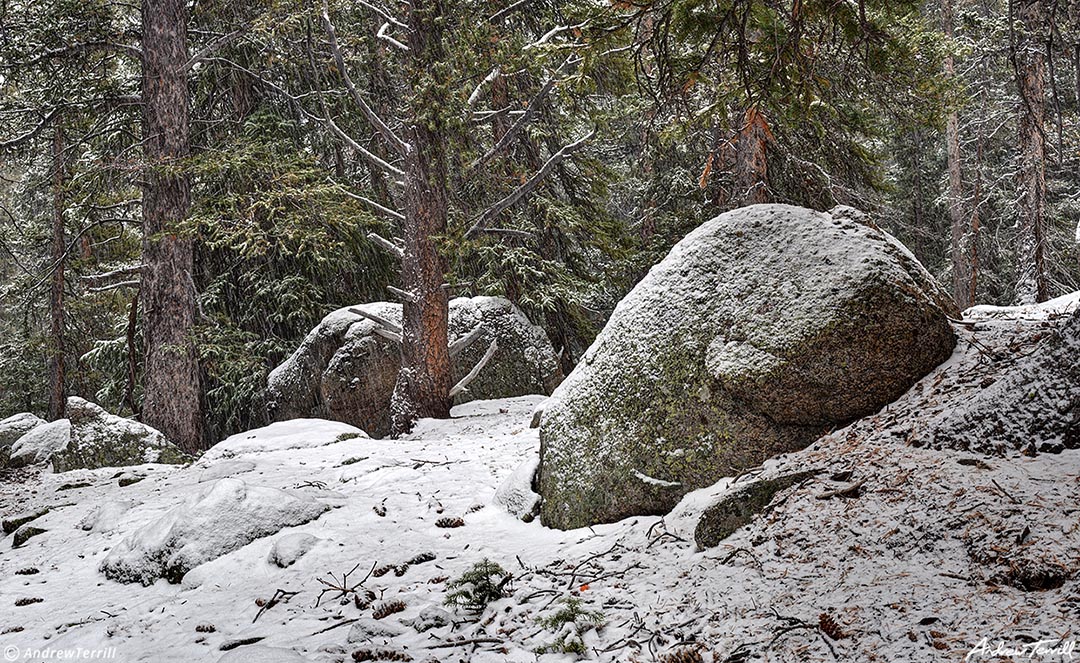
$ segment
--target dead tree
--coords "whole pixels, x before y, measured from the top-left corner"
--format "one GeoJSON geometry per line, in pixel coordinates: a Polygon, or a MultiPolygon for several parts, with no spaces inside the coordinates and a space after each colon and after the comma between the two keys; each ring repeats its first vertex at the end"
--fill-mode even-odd
{"type": "MultiPolygon", "coordinates": [[[[400,343],[402,361],[392,399],[391,430],[394,435],[408,432],[419,417],[448,418],[453,396],[465,389],[498,350],[493,342],[481,361],[456,386],[452,381],[451,358],[480,336],[479,328],[452,342],[448,337],[448,307],[447,264],[436,242],[447,233],[453,182],[462,180],[451,176],[448,153],[459,137],[447,112],[451,106],[444,74],[435,73],[453,59],[444,52],[444,35],[453,7],[442,0],[413,0],[401,18],[372,2],[361,3],[375,18],[371,30],[386,46],[404,74],[401,97],[390,101],[401,120],[389,123],[374,108],[388,106],[386,99],[374,104],[353,80],[325,0],[318,18],[345,93],[372,131],[381,147],[370,150],[344,131],[332,115],[320,89],[320,114],[300,111],[324,124],[334,135],[392,183],[389,196],[400,210],[360,195],[348,194],[395,224],[399,239],[370,235],[370,239],[400,260],[400,287],[390,291],[403,305],[401,324],[375,319],[378,334],[400,343]]],[[[531,195],[556,166],[580,148],[595,134],[591,132],[559,149],[531,176],[515,189],[475,216],[464,236],[471,238],[502,230],[492,227],[502,213],[531,195]]],[[[493,147],[467,167],[466,178],[504,150],[520,135],[556,85],[577,65],[581,58],[571,54],[556,68],[512,125],[500,124],[493,147]]],[[[497,67],[472,91],[466,113],[484,113],[471,110],[485,93],[483,86],[494,83],[493,103],[505,96],[497,67]]],[[[513,5],[485,19],[495,24],[519,8],[513,5]]],[[[316,81],[320,78],[314,56],[309,50],[316,81]]],[[[466,75],[455,72],[453,78],[467,79],[466,75]]],[[[374,319],[358,308],[355,313],[374,319]]],[[[559,30],[542,38],[549,41],[559,30]]],[[[298,106],[301,98],[289,95],[298,106]]]]}

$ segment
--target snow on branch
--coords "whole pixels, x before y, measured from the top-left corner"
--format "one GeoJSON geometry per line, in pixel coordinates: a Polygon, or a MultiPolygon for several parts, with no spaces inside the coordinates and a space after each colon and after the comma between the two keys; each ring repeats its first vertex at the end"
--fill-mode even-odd
{"type": "Polygon", "coordinates": [[[353,193],[340,186],[342,193],[351,199],[356,200],[366,205],[376,212],[389,218],[400,221],[404,220],[404,215],[398,212],[364,196],[353,193]]]}
{"type": "Polygon", "coordinates": [[[400,335],[403,329],[397,324],[388,319],[360,308],[352,307],[348,309],[349,312],[372,321],[382,328],[390,332],[400,335]]]}
{"type": "Polygon", "coordinates": [[[505,210],[512,206],[531,193],[558,164],[581,147],[597,133],[595,127],[586,135],[576,141],[565,146],[549,158],[547,162],[527,181],[513,192],[482,213],[475,223],[467,232],[465,237],[471,239],[486,230],[487,224],[505,210]]]}
{"type": "Polygon", "coordinates": [[[558,26],[546,33],[538,40],[523,47],[522,50],[528,50],[548,43],[552,38],[565,31],[581,29],[588,26],[589,20],[575,25],[570,25],[558,26]]]}
{"type": "Polygon", "coordinates": [[[409,28],[409,26],[392,15],[386,10],[364,0],[356,0],[358,4],[374,12],[387,21],[397,27],[407,29],[409,28]]]}
{"type": "Polygon", "coordinates": [[[385,288],[391,293],[403,301],[414,303],[418,302],[420,298],[415,294],[393,286],[388,286],[385,288]]]}
{"type": "Polygon", "coordinates": [[[449,343],[448,350],[450,357],[453,358],[469,347],[482,335],[484,328],[482,324],[479,324],[469,332],[449,343]]]}
{"type": "Polygon", "coordinates": [[[488,18],[489,23],[498,23],[511,14],[523,8],[532,2],[532,0],[518,0],[507,7],[488,18]]]}
{"type": "Polygon", "coordinates": [[[467,390],[467,386],[477,377],[484,367],[488,364],[498,348],[497,340],[493,340],[491,344],[479,362],[471,369],[469,373],[450,390],[449,396],[453,397],[462,392],[467,390]]]}
{"type": "Polygon", "coordinates": [[[500,75],[501,71],[500,67],[496,66],[491,71],[485,78],[478,83],[470,95],[467,101],[467,105],[471,108],[477,104],[480,98],[484,87],[492,82],[500,75]]]}
{"type": "Polygon", "coordinates": [[[384,22],[377,33],[376,37],[386,41],[395,47],[406,52],[410,50],[408,46],[394,38],[387,33],[391,24],[388,22],[384,22]]]}
{"type": "MultiPolygon", "coordinates": [[[[366,119],[395,150],[402,154],[408,154],[411,149],[410,145],[398,137],[393,131],[374,111],[363,98],[348,72],[335,30],[329,16],[329,11],[327,1],[323,0],[321,17],[329,42],[334,59],[351,96],[360,108],[366,119]]],[[[384,31],[380,28],[380,33],[384,31]]]]}
{"type": "Polygon", "coordinates": [[[386,250],[396,257],[401,259],[404,255],[404,249],[397,243],[382,237],[376,233],[370,232],[367,236],[369,240],[386,250]]]}
{"type": "Polygon", "coordinates": [[[20,135],[5,141],[0,141],[0,151],[15,148],[35,138],[46,128],[47,128],[55,117],[60,111],[60,107],[58,106],[50,110],[35,127],[20,135]]]}

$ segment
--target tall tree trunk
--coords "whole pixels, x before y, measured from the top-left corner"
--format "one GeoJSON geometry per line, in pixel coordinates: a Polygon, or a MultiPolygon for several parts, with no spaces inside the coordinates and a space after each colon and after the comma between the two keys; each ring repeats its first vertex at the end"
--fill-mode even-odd
{"type": "Polygon", "coordinates": [[[1045,87],[1046,65],[1043,38],[1046,26],[1046,9],[1041,0],[1017,0],[1017,11],[1022,33],[1016,45],[1016,75],[1020,98],[1018,125],[1019,177],[1020,196],[1017,229],[1018,234],[1016,299],[1020,303],[1044,302],[1048,297],[1044,258],[1045,236],[1046,179],[1045,170],[1046,146],[1044,133],[1046,109],[1045,87]]]}
{"type": "Polygon", "coordinates": [[[448,294],[443,286],[447,263],[439,253],[436,241],[446,230],[448,209],[446,147],[450,137],[444,114],[448,105],[444,84],[434,79],[433,73],[443,59],[442,22],[444,11],[441,0],[413,0],[410,13],[408,46],[413,59],[410,79],[416,92],[410,100],[410,125],[406,139],[413,147],[405,159],[404,223],[404,250],[401,278],[403,288],[415,298],[403,303],[402,336],[402,363],[392,399],[391,432],[396,435],[410,431],[418,417],[448,418],[450,409],[451,367],[448,349],[448,294]]]}
{"type": "Polygon", "coordinates": [[[736,170],[736,178],[737,195],[742,205],[756,204],[769,202],[767,156],[767,142],[772,136],[764,115],[756,108],[751,108],[745,112],[744,122],[737,139],[736,170]]]}
{"type": "MultiPolygon", "coordinates": [[[[950,248],[953,296],[956,303],[962,310],[972,306],[970,287],[971,278],[968,252],[966,245],[970,238],[967,237],[967,222],[963,207],[964,193],[959,136],[959,116],[956,108],[950,108],[946,120],[946,142],[948,185],[948,210],[950,221],[950,248]]],[[[953,28],[953,0],[942,0],[942,20],[944,33],[950,42],[944,62],[944,73],[950,81],[955,80],[955,62],[952,50],[953,28]]]]}
{"type": "Polygon", "coordinates": [[[49,388],[48,421],[54,421],[65,417],[67,392],[66,379],[64,331],[65,323],[64,297],[65,277],[65,232],[64,221],[65,189],[67,182],[67,171],[64,153],[66,144],[64,131],[58,120],[53,129],[52,157],[53,177],[52,234],[51,241],[51,262],[53,269],[50,290],[50,336],[48,370],[49,388]]]}
{"type": "Polygon", "coordinates": [[[146,266],[142,276],[141,294],[145,325],[146,354],[142,421],[156,428],[184,450],[194,452],[204,448],[200,379],[194,336],[196,313],[192,240],[182,235],[179,226],[190,210],[190,181],[181,168],[189,152],[189,95],[185,69],[188,58],[185,0],[142,0],[142,45],[143,55],[142,94],[145,116],[145,154],[147,162],[143,195],[143,259],[146,266]]]}

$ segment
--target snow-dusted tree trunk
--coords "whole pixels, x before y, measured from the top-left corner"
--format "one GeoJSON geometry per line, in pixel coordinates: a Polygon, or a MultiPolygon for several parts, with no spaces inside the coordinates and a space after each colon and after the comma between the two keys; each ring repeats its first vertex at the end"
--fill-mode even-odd
{"type": "Polygon", "coordinates": [[[405,157],[404,190],[403,249],[401,275],[402,288],[408,295],[403,302],[402,337],[402,363],[392,399],[391,431],[394,435],[409,431],[420,417],[445,418],[449,416],[452,377],[448,343],[448,294],[444,284],[446,265],[436,246],[437,238],[446,232],[448,208],[446,149],[449,137],[443,113],[446,106],[444,88],[430,78],[431,71],[443,61],[442,28],[443,7],[439,0],[413,0],[408,22],[410,27],[408,41],[414,80],[420,84],[409,101],[411,121],[405,139],[411,146],[405,157]]]}
{"type": "Polygon", "coordinates": [[[1046,98],[1045,82],[1046,72],[1045,46],[1041,37],[1046,30],[1046,10],[1042,0],[1018,0],[1016,7],[1022,35],[1015,46],[1016,76],[1020,99],[1018,126],[1019,169],[1018,176],[1020,193],[1017,226],[1017,276],[1016,295],[1018,303],[1031,303],[1047,300],[1048,294],[1045,270],[1046,144],[1045,130],[1046,98]]]}
{"type": "Polygon", "coordinates": [[[190,181],[181,169],[183,159],[189,155],[189,97],[186,69],[188,59],[186,2],[182,0],[142,0],[142,45],[143,53],[142,94],[145,137],[144,152],[147,162],[143,186],[143,269],[141,290],[146,346],[143,421],[161,431],[185,451],[194,452],[203,448],[203,428],[199,369],[194,340],[196,313],[192,239],[182,236],[179,227],[190,210],[190,181]]]}
{"type": "MultiPolygon", "coordinates": [[[[972,269],[968,247],[971,241],[967,220],[964,213],[964,193],[959,133],[959,114],[954,107],[949,109],[946,119],[946,145],[948,184],[948,210],[950,221],[950,250],[953,299],[962,310],[973,305],[975,294],[972,290],[972,269]]],[[[943,0],[942,5],[943,32],[951,42],[954,33],[953,24],[953,0],[943,0]]],[[[944,73],[949,80],[955,78],[955,60],[950,42],[944,61],[944,73]]]]}
{"type": "Polygon", "coordinates": [[[737,193],[740,197],[741,204],[746,205],[769,202],[767,154],[767,143],[771,136],[767,122],[761,111],[756,108],[750,108],[745,114],[744,123],[738,134],[736,144],[736,179],[737,193]]]}
{"type": "Polygon", "coordinates": [[[64,298],[66,255],[64,224],[65,189],[67,182],[67,170],[64,156],[66,141],[63,127],[57,122],[53,127],[52,157],[53,179],[52,223],[50,261],[53,267],[50,289],[50,336],[48,365],[49,387],[48,420],[54,421],[65,417],[66,403],[66,384],[64,327],[65,310],[64,298]]]}

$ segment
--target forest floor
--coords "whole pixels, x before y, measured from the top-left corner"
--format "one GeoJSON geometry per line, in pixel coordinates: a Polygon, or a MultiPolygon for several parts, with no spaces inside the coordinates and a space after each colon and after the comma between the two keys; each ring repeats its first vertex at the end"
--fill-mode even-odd
{"type": "MultiPolygon", "coordinates": [[[[1010,342],[1013,332],[959,345],[954,357],[885,411],[825,437],[805,451],[779,458],[735,481],[811,468],[820,473],[778,495],[771,510],[711,550],[697,551],[692,536],[700,510],[733,483],[729,480],[687,496],[671,514],[564,532],[517,520],[491,501],[501,483],[538,453],[538,433],[527,426],[539,396],[473,403],[456,408],[450,421],[423,421],[412,435],[400,440],[339,439],[344,424],[301,419],[234,436],[189,467],[149,466],[57,474],[29,471],[0,484],[0,518],[51,505],[37,523],[46,531],[17,548],[0,538],[0,646],[8,660],[34,660],[60,650],[100,650],[120,661],[322,661],[385,660],[502,662],[507,661],[849,661],[1072,660],[1080,609],[1080,449],[1053,454],[989,456],[909,445],[912,415],[962,404],[969,366],[990,344],[1010,342]],[[110,547],[223,476],[309,495],[335,507],[316,520],[256,541],[195,569],[179,584],[118,584],[98,571],[110,547]],[[480,614],[445,606],[450,581],[486,558],[512,573],[503,597],[480,614]],[[287,569],[266,561],[274,539],[292,531],[309,532],[322,540],[287,569]],[[78,525],[103,505],[120,500],[135,505],[84,530],[78,525]],[[319,581],[353,586],[374,569],[361,586],[343,598],[319,581]],[[579,640],[582,654],[550,652],[579,640]],[[462,526],[441,528],[436,521],[458,518],[462,526]],[[121,488],[120,478],[146,477],[121,488]],[[424,552],[435,558],[405,565],[424,552]]],[[[993,325],[1038,324],[1013,313],[993,325]]]]}

